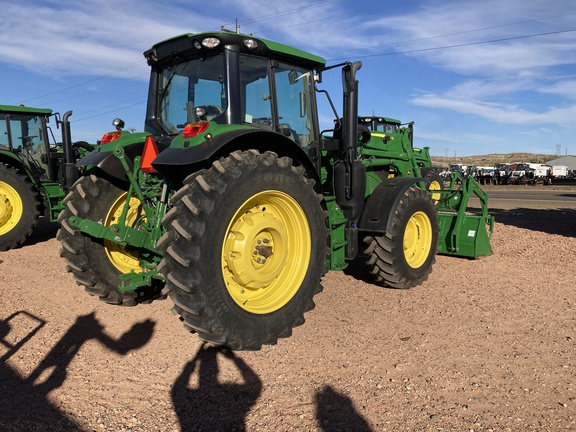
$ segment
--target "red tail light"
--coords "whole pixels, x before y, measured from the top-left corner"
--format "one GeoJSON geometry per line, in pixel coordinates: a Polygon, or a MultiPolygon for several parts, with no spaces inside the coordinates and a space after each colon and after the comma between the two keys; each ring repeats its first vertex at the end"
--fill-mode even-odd
{"type": "Polygon", "coordinates": [[[191,138],[199,135],[203,132],[208,128],[209,124],[208,122],[199,122],[195,123],[190,123],[186,125],[184,129],[182,134],[183,138],[191,138]]]}
{"type": "Polygon", "coordinates": [[[146,137],[143,153],[141,160],[141,168],[143,172],[148,173],[152,173],[157,172],[152,166],[152,162],[156,157],[159,153],[158,149],[152,136],[146,137]]]}
{"type": "Polygon", "coordinates": [[[102,145],[107,144],[117,139],[121,136],[122,132],[120,131],[115,131],[113,132],[109,132],[104,134],[101,139],[100,144],[102,145]]]}

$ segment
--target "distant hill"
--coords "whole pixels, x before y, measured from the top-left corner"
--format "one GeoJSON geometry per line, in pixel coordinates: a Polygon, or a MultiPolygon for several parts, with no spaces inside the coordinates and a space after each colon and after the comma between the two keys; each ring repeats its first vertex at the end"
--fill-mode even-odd
{"type": "Polygon", "coordinates": [[[453,157],[431,156],[432,162],[434,166],[447,167],[452,164],[459,164],[471,166],[488,166],[492,167],[499,163],[523,162],[534,163],[546,163],[551,160],[559,158],[557,155],[548,155],[529,153],[510,153],[508,154],[491,154],[471,156],[461,157],[453,157]]]}

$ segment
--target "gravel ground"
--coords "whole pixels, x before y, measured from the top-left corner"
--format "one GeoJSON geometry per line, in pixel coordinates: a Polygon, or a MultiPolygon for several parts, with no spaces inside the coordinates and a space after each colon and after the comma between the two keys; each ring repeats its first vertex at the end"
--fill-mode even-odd
{"type": "Polygon", "coordinates": [[[508,203],[492,210],[496,217],[492,256],[474,260],[439,255],[429,280],[413,290],[402,291],[375,287],[365,276],[361,262],[354,262],[346,272],[329,272],[322,281],[325,290],[316,297],[317,308],[306,315],[306,323],[295,330],[292,337],[256,352],[230,352],[205,345],[182,327],[168,300],[131,308],[113,307],[87,295],[75,284],[58,255],[57,225],[43,222],[25,247],[0,254],[0,431],[31,431],[58,430],[75,431],[399,431],[427,430],[490,431],[545,431],[576,430],[576,291],[574,285],[576,266],[576,201],[563,208],[538,207],[508,203]]]}

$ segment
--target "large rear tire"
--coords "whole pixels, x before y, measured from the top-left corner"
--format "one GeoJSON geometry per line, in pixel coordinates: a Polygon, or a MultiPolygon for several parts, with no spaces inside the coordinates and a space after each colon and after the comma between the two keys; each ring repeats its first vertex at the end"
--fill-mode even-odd
{"type": "Polygon", "coordinates": [[[12,167],[6,164],[0,163],[0,251],[5,251],[15,247],[23,243],[32,233],[37,223],[40,213],[40,203],[36,192],[33,185],[28,178],[12,167]]]}
{"type": "Polygon", "coordinates": [[[180,316],[186,328],[197,333],[202,340],[234,349],[260,349],[263,344],[275,344],[278,338],[291,336],[293,327],[304,323],[304,313],[314,308],[313,296],[321,290],[320,280],[325,271],[328,232],[325,223],[327,214],[321,207],[322,196],[314,191],[314,181],[305,177],[303,167],[293,167],[291,159],[268,152],[245,151],[234,153],[213,163],[212,167],[188,177],[184,186],[172,198],[173,207],[162,221],[167,231],[157,244],[165,254],[159,268],[166,278],[166,291],[175,304],[174,309],[180,316]]]}
{"type": "Polygon", "coordinates": [[[393,288],[406,289],[419,285],[427,279],[432,269],[437,249],[439,230],[437,213],[432,199],[428,191],[415,187],[410,187],[405,193],[392,217],[392,228],[385,234],[381,236],[368,236],[363,241],[368,245],[364,253],[368,256],[367,264],[377,283],[393,288]]]}
{"type": "MultiPolygon", "coordinates": [[[[134,291],[119,292],[120,275],[129,273],[133,270],[137,273],[142,271],[141,261],[137,250],[123,247],[113,242],[92,237],[71,226],[68,221],[71,216],[76,216],[94,221],[102,221],[104,226],[109,226],[117,222],[126,201],[127,191],[100,177],[92,175],[80,178],[73,186],[64,201],[65,207],[57,219],[61,225],[56,238],[61,242],[60,256],[66,261],[68,272],[72,273],[78,285],[84,286],[88,293],[98,297],[106,303],[129,306],[145,303],[159,297],[163,284],[155,279],[152,286],[138,289],[134,291]]],[[[135,227],[143,214],[141,202],[133,197],[130,202],[130,208],[125,222],[130,226],[135,227]]]]}

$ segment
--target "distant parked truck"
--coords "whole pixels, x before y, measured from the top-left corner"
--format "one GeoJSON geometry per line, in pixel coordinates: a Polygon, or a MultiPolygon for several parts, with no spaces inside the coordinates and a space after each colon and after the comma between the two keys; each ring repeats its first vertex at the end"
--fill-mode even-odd
{"type": "Polygon", "coordinates": [[[552,170],[551,174],[554,179],[564,179],[568,178],[569,171],[569,167],[568,166],[560,165],[554,165],[553,167],[552,165],[552,170]]]}
{"type": "Polygon", "coordinates": [[[476,169],[476,176],[475,178],[480,185],[487,185],[494,184],[495,174],[495,168],[486,166],[477,166],[476,169]]]}
{"type": "Polygon", "coordinates": [[[495,183],[501,185],[505,185],[509,184],[510,180],[511,168],[509,163],[500,163],[496,165],[494,172],[494,177],[495,183]]]}
{"type": "Polygon", "coordinates": [[[552,174],[552,167],[546,164],[542,164],[528,163],[533,180],[533,184],[542,182],[545,186],[547,184],[551,184],[552,174]]]}
{"type": "Polygon", "coordinates": [[[520,162],[515,162],[510,164],[510,172],[511,170],[510,176],[509,183],[523,185],[533,183],[533,178],[531,177],[531,173],[530,168],[528,163],[520,162]]]}

